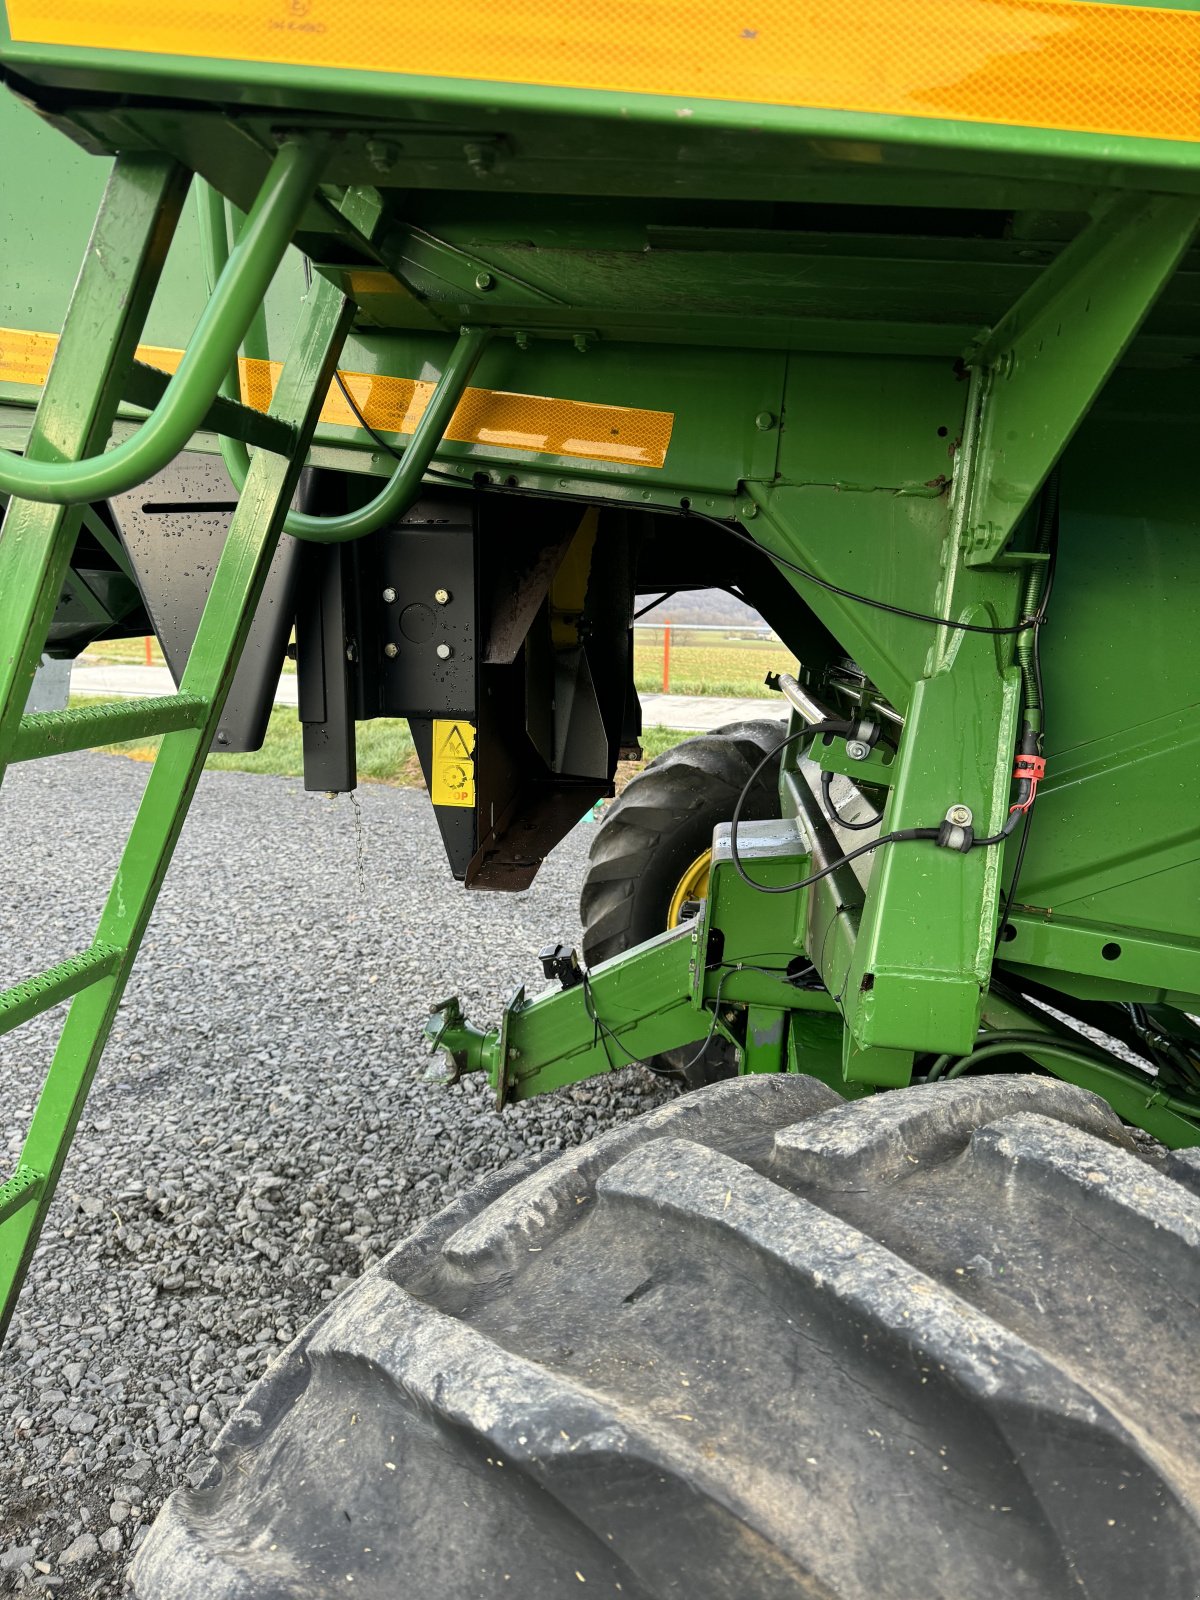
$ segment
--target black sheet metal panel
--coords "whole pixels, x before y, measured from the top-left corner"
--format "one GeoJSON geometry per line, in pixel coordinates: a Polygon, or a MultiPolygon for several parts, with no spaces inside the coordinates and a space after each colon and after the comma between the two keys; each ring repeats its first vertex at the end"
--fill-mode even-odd
{"type": "MultiPolygon", "coordinates": [[[[177,686],[183,674],[237,501],[237,493],[221,462],[214,458],[186,454],[138,488],[109,502],[150,620],[177,686]]],[[[296,540],[282,536],[213,744],[215,753],[257,750],[263,742],[292,626],[299,551],[296,540]]]]}
{"type": "Polygon", "coordinates": [[[298,710],[302,731],[304,783],[306,790],[345,793],[357,787],[355,722],[351,704],[351,656],[356,648],[347,635],[343,589],[344,555],[341,546],[309,545],[303,551],[296,629],[297,641],[298,710]]]}

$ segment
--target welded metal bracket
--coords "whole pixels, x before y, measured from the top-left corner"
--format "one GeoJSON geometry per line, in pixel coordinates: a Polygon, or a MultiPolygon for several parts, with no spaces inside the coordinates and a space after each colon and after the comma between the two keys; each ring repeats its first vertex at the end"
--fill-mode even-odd
{"type": "Polygon", "coordinates": [[[960,459],[968,477],[960,548],[968,566],[988,565],[1001,558],[1019,522],[1188,248],[1200,222],[1200,206],[1194,196],[1126,194],[1105,202],[1006,315],[965,354],[973,378],[960,459]]]}

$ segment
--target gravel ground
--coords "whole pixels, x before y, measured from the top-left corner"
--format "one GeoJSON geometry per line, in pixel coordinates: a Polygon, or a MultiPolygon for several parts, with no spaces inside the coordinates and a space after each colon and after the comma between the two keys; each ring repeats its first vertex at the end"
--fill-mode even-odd
{"type": "MultiPolygon", "coordinates": [[[[87,1106],[0,1364],[0,1592],[52,1590],[63,1596],[118,1595],[126,1560],[167,1492],[185,1478],[246,1388],[317,1309],[461,1187],[529,1151],[566,1148],[653,1105],[665,1092],[638,1068],[496,1114],[480,1081],[440,1090],[423,1085],[421,1027],[430,1004],[457,990],[471,1019],[491,1022],[516,982],[541,986],[535,952],[551,936],[578,941],[577,897],[591,828],[579,826],[524,895],[466,895],[450,878],[426,796],[397,788],[366,787],[355,802],[305,794],[296,780],[210,772],[204,778],[87,1106]]],[[[82,754],[13,770],[0,808],[0,984],[11,983],[87,945],[148,768],[120,757],[82,754]]],[[[60,1010],[0,1040],[4,1151],[0,1163],[11,1168],[62,1018],[60,1010]]]]}

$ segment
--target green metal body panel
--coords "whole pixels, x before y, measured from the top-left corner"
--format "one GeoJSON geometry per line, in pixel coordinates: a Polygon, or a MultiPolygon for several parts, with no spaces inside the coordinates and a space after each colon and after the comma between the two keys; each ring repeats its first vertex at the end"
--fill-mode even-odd
{"type": "MultiPolygon", "coordinates": [[[[429,1030],[457,1071],[486,1070],[500,1103],[722,1034],[747,1072],[812,1071],[851,1096],[1020,1054],[1095,1091],[1171,1145],[1200,1142],[1200,1052],[1183,1014],[1200,1009],[1200,815],[1196,803],[1200,545],[1190,459],[1200,411],[1200,137],[1183,102],[1175,138],[996,122],[245,61],[29,41],[0,33],[0,75],[38,110],[0,94],[0,148],[19,153],[0,178],[0,446],[0,478],[14,493],[0,540],[0,766],[124,735],[166,734],[118,881],[92,947],[0,997],[4,1026],[75,996],[21,1165],[0,1191],[0,1288],[7,1317],[229,687],[301,467],[384,480],[393,522],[423,481],[511,497],[513,525],[546,496],[723,535],[728,559],[766,553],[807,688],[854,719],[880,713],[883,743],[855,762],[844,731],[784,759],[779,818],[740,830],[748,884],[720,831],[702,915],[555,994],[513,997],[495,1029],[473,1028],[448,1001],[429,1030]],[[130,571],[98,502],[173,411],[189,450],[226,456],[246,482],[179,697],[134,708],[23,717],[33,667],[52,625],[121,628],[134,600],[130,571]],[[1014,805],[1014,755],[1044,727],[1046,764],[1016,885],[1020,829],[999,838],[1014,805]],[[820,768],[863,785],[861,812],[883,806],[879,831],[921,834],[878,846],[822,809],[820,768]],[[1104,1058],[1037,1007],[1037,995],[1143,1049],[1139,1065],[1104,1058]],[[240,345],[246,391],[284,361],[268,416],[238,398],[230,368],[240,345]],[[366,430],[329,393],[335,364],[367,394],[366,430]],[[958,807],[969,811],[976,844],[930,838],[958,807]],[[219,269],[228,206],[238,243],[211,296],[205,271],[219,269]],[[485,422],[458,426],[451,415],[466,384],[485,422]],[[193,174],[212,190],[184,201],[193,174]],[[180,382],[164,375],[187,346],[180,382]]],[[[324,522],[292,520],[318,542],[360,534],[371,518],[324,522]]]]}

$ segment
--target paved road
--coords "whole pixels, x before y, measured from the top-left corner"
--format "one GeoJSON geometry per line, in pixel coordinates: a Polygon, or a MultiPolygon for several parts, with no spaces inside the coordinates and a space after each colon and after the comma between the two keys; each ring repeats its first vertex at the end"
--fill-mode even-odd
{"type": "MultiPolygon", "coordinates": [[[[785,710],[783,701],[758,698],[712,697],[648,694],[642,696],[643,720],[646,727],[658,726],[678,730],[706,731],[737,720],[766,717],[782,717],[785,710]]],[[[171,694],[175,687],[168,668],[127,665],[81,665],[76,662],[71,675],[71,693],[119,698],[171,694]]],[[[297,702],[297,681],[294,673],[281,676],[275,699],[277,704],[294,706],[297,702]]]]}

